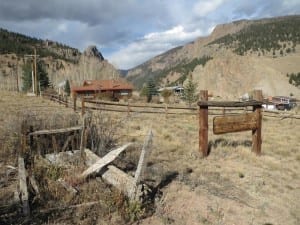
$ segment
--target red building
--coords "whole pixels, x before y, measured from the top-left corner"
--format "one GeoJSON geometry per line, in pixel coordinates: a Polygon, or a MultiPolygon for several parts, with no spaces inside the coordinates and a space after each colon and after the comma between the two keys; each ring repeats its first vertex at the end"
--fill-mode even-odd
{"type": "Polygon", "coordinates": [[[76,95],[76,96],[80,95],[98,97],[102,97],[104,96],[110,98],[114,100],[120,99],[126,97],[126,98],[131,97],[133,89],[133,85],[122,80],[117,80],[113,79],[115,80],[86,80],[84,81],[82,86],[76,86],[71,88],[72,96],[76,95]]]}

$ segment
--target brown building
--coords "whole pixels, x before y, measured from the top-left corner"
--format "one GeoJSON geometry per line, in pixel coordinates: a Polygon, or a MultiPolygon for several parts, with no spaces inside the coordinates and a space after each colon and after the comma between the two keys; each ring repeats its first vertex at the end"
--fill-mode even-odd
{"type": "Polygon", "coordinates": [[[122,80],[118,80],[112,79],[114,80],[86,80],[84,81],[82,86],[75,86],[71,88],[72,96],[76,95],[76,96],[80,95],[97,97],[104,97],[109,98],[113,100],[118,100],[124,98],[128,98],[132,96],[133,86],[133,85],[122,80]]]}

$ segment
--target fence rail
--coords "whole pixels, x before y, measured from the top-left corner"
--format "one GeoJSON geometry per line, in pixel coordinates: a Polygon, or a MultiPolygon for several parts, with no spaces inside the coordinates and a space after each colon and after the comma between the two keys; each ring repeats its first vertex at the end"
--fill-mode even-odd
{"type": "MultiPolygon", "coordinates": [[[[114,112],[129,113],[161,114],[170,115],[198,115],[198,107],[175,106],[163,104],[148,104],[126,103],[112,102],[100,100],[96,100],[81,98],[81,104],[74,103],[74,98],[72,102],[65,97],[60,96],[51,94],[44,94],[43,97],[45,97],[52,101],[54,101],[67,107],[71,106],[76,112],[77,108],[83,112],[87,109],[94,110],[98,110],[114,112]],[[83,105],[84,109],[81,109],[83,105]]],[[[235,115],[241,113],[241,111],[248,112],[252,112],[252,107],[248,107],[254,102],[235,102],[234,106],[229,102],[226,106],[226,102],[211,101],[209,107],[208,115],[235,115]]],[[[282,119],[289,118],[300,119],[300,115],[296,113],[292,113],[284,111],[279,111],[263,110],[263,116],[268,117],[273,117],[282,119]]]]}

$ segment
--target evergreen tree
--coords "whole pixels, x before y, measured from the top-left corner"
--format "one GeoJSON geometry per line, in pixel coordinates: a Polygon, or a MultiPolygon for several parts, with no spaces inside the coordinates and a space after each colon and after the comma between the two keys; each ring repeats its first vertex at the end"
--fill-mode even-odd
{"type": "Polygon", "coordinates": [[[153,79],[151,78],[149,78],[146,86],[146,91],[147,101],[148,103],[151,102],[152,98],[152,96],[157,95],[157,91],[155,83],[153,79]]]}
{"type": "Polygon", "coordinates": [[[196,83],[194,83],[191,76],[189,76],[188,80],[184,87],[184,94],[183,96],[185,101],[188,103],[189,107],[191,107],[191,104],[197,100],[196,90],[197,86],[196,83]]]}
{"type": "Polygon", "coordinates": [[[70,96],[71,91],[70,86],[69,80],[66,80],[65,86],[64,89],[68,96],[70,96]]]}

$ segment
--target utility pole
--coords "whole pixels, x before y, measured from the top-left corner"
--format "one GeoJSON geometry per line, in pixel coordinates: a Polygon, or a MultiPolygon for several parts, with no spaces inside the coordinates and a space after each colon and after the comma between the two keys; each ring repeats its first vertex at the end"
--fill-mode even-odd
{"type": "Polygon", "coordinates": [[[36,54],[36,47],[34,47],[34,54],[32,55],[26,55],[23,57],[31,58],[32,60],[32,84],[33,92],[36,96],[38,95],[37,86],[38,85],[37,82],[37,57],[40,56],[36,54]]]}
{"type": "Polygon", "coordinates": [[[16,82],[17,92],[19,92],[19,84],[18,71],[18,60],[17,63],[15,66],[16,78],[16,82]]]}
{"type": "Polygon", "coordinates": [[[35,79],[34,83],[35,87],[35,92],[36,96],[38,96],[37,81],[37,60],[36,49],[34,46],[34,73],[35,77],[34,75],[35,79]]]}

